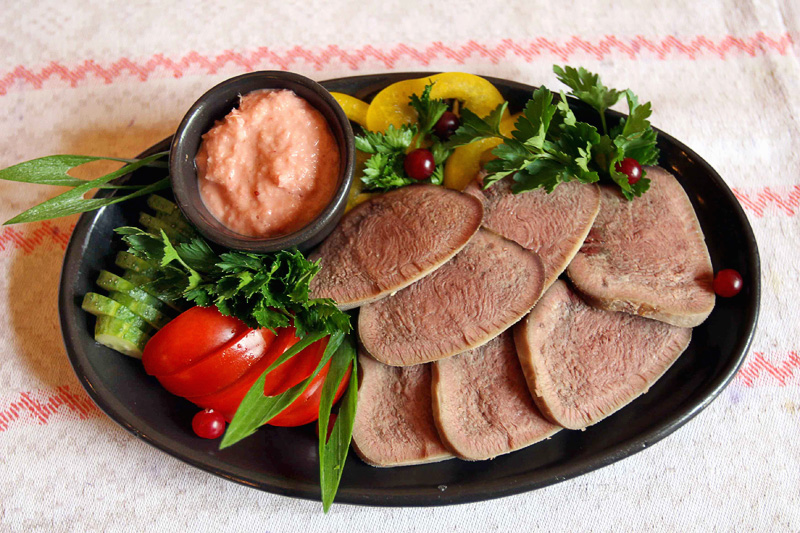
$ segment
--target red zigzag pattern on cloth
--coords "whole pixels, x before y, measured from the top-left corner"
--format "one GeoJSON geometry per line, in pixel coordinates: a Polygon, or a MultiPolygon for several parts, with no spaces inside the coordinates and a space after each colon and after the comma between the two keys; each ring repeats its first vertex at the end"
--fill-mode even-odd
{"type": "Polygon", "coordinates": [[[753,352],[752,356],[748,359],[740,370],[737,375],[737,379],[743,383],[746,387],[753,387],[762,374],[767,374],[776,380],[780,386],[785,386],[791,381],[796,381],[799,376],[795,376],[795,369],[800,369],[800,357],[796,351],[790,351],[787,356],[780,364],[776,365],[768,361],[764,357],[764,352],[753,352]]]}
{"type": "Polygon", "coordinates": [[[19,393],[19,397],[0,409],[0,432],[4,432],[13,423],[33,422],[42,425],[47,424],[54,417],[65,419],[84,420],[101,415],[101,411],[83,391],[73,392],[67,384],[52,390],[39,390],[19,393]]]}
{"type": "Polygon", "coordinates": [[[13,227],[10,227],[0,230],[0,251],[20,249],[26,253],[30,253],[40,246],[49,243],[54,243],[58,245],[61,250],[66,249],[70,236],[74,228],[74,224],[67,228],[60,227],[48,221],[38,223],[38,227],[31,234],[26,236],[19,230],[13,227]]]}
{"type": "Polygon", "coordinates": [[[137,77],[143,81],[159,70],[178,78],[193,69],[212,75],[227,67],[244,72],[265,68],[277,68],[287,70],[299,61],[319,71],[335,60],[356,70],[364,63],[371,60],[381,63],[388,69],[393,69],[398,61],[404,59],[427,67],[433,60],[444,60],[460,65],[473,56],[488,59],[493,65],[512,56],[530,62],[543,56],[554,57],[566,62],[574,55],[585,55],[601,60],[611,55],[618,54],[634,59],[646,55],[662,60],[674,57],[683,57],[691,60],[709,56],[723,59],[732,55],[748,55],[752,57],[773,52],[783,55],[792,53],[793,39],[789,33],[771,37],[762,32],[746,37],[724,36],[716,40],[702,35],[683,39],[671,35],[661,38],[636,37],[624,39],[614,36],[606,36],[593,41],[574,36],[562,41],[543,38],[521,41],[513,39],[504,39],[495,44],[483,44],[472,40],[460,45],[448,45],[437,41],[425,46],[415,46],[403,43],[381,49],[369,45],[348,50],[335,45],[315,50],[299,46],[284,50],[261,47],[249,52],[226,51],[218,55],[205,55],[193,51],[175,60],[160,53],[139,61],[124,57],[104,66],[91,58],[71,67],[55,61],[38,70],[20,65],[0,77],[0,95],[5,95],[11,87],[21,83],[39,90],[48,79],[56,78],[74,87],[91,76],[106,83],[125,75],[137,77]]]}
{"type": "Polygon", "coordinates": [[[790,216],[794,216],[800,206],[800,185],[796,185],[786,191],[781,192],[777,192],[767,187],[752,193],[748,193],[734,188],[733,192],[737,199],[745,209],[752,212],[758,217],[764,216],[765,211],[768,206],[775,206],[781,211],[790,216]]]}

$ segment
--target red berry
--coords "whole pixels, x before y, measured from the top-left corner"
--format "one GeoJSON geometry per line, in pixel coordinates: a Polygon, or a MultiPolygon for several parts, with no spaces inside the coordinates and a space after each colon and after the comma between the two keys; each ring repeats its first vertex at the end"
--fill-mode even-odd
{"type": "Polygon", "coordinates": [[[741,290],[743,286],[743,279],[738,271],[731,269],[724,269],[717,273],[713,281],[714,292],[719,296],[724,297],[732,297],[738,294],[741,290]]]}
{"type": "Polygon", "coordinates": [[[450,111],[445,111],[434,126],[434,133],[442,140],[446,140],[456,131],[460,124],[458,116],[454,113],[450,111]]]}
{"type": "Polygon", "coordinates": [[[406,155],[404,161],[404,169],[410,178],[417,180],[424,180],[430,177],[433,173],[435,169],[435,164],[433,155],[430,150],[420,148],[413,151],[406,155]]]}
{"type": "Polygon", "coordinates": [[[618,172],[622,173],[628,176],[628,181],[631,186],[636,183],[642,178],[642,168],[638,161],[632,158],[625,158],[620,162],[616,163],[615,168],[618,172]]]}
{"type": "Polygon", "coordinates": [[[192,427],[197,436],[207,439],[215,439],[221,436],[225,430],[225,421],[223,415],[212,409],[206,409],[197,413],[192,420],[192,427]]]}

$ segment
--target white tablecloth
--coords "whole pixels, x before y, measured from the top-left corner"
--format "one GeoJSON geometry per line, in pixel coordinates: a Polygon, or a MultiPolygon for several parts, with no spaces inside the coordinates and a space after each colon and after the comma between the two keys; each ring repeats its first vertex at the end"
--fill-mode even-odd
{"type": "MultiPolygon", "coordinates": [[[[709,408],[658,445],[599,471],[531,493],[475,504],[437,508],[378,508],[338,505],[325,517],[319,503],[281,497],[233,484],[184,464],[151,447],[114,424],[93,405],[74,377],[61,341],[55,300],[60,264],[74,218],[0,229],[0,527],[5,531],[380,531],[389,528],[399,531],[641,531],[800,531],[800,247],[800,33],[800,5],[794,0],[713,0],[562,2],[523,1],[399,2],[309,2],[129,2],[116,5],[98,0],[5,2],[0,27],[0,168],[46,154],[73,153],[130,157],[170,134],[195,98],[224,78],[256,69],[289,69],[317,79],[390,71],[457,70],[558,87],[551,64],[581,65],[600,73],[609,86],[631,88],[654,105],[653,124],[689,144],[717,170],[735,191],[754,228],[762,257],[763,291],[760,323],[751,351],[739,375],[709,408]]],[[[2,221],[58,191],[3,182],[0,187],[2,221]]]]}

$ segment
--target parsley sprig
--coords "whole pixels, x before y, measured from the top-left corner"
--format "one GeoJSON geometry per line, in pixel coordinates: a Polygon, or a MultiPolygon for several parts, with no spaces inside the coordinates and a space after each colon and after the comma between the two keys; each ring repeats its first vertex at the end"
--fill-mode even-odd
{"type": "Polygon", "coordinates": [[[158,266],[158,273],[148,285],[148,289],[171,300],[182,298],[201,306],[215,305],[223,315],[235,316],[254,329],[260,327],[272,329],[294,325],[300,338],[316,332],[350,331],[351,327],[348,314],[338,310],[331,299],[309,298],[309,282],[319,269],[318,263],[309,261],[298,250],[284,250],[268,254],[257,254],[230,250],[218,255],[203,238],[197,237],[187,241],[174,243],[162,232],[160,237],[136,227],[122,227],[115,230],[129,246],[129,251],[158,266]]]}
{"type": "Polygon", "coordinates": [[[656,144],[656,135],[648,120],[651,113],[650,103],[639,104],[637,97],[629,90],[621,91],[604,86],[597,75],[580,68],[553,66],[559,80],[571,89],[571,95],[585,102],[599,113],[602,132],[592,125],[577,120],[562,92],[558,101],[554,102],[553,93],[543,86],[536,90],[526,105],[510,138],[500,134],[499,126],[506,104],[499,106],[487,118],[481,118],[464,108],[461,114],[461,125],[447,144],[451,148],[486,138],[500,138],[503,142],[491,152],[498,158],[487,163],[486,168],[488,174],[483,182],[486,187],[510,175],[514,181],[513,192],[517,193],[542,188],[551,193],[559,183],[575,180],[585,183],[596,182],[604,178],[614,181],[628,200],[641,195],[649,188],[650,180],[643,176],[637,183],[630,184],[626,175],[616,170],[616,164],[628,157],[636,159],[642,166],[656,164],[659,154],[656,144]],[[630,114],[608,131],[604,112],[616,103],[624,93],[628,104],[630,114]]]}
{"type": "Polygon", "coordinates": [[[433,156],[436,167],[428,182],[441,185],[444,179],[444,162],[453,151],[432,133],[434,126],[448,108],[447,102],[437,99],[432,99],[430,95],[433,83],[425,86],[421,95],[411,95],[409,103],[417,112],[418,120],[417,124],[405,124],[398,128],[390,125],[385,132],[367,132],[354,138],[357,150],[373,155],[366,161],[363,175],[361,179],[365,190],[377,190],[386,191],[419,182],[406,175],[403,164],[406,153],[421,146],[426,143],[433,156]]]}

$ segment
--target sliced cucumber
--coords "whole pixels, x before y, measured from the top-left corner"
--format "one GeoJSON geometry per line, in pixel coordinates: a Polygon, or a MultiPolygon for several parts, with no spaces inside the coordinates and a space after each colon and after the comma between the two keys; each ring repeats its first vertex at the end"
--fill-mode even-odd
{"type": "Polygon", "coordinates": [[[181,313],[184,309],[175,302],[170,300],[166,297],[156,294],[158,293],[145,285],[153,281],[153,279],[143,274],[141,274],[131,270],[126,270],[123,276],[123,279],[129,281],[137,287],[143,290],[152,296],[158,299],[172,309],[181,313]]]}
{"type": "Polygon", "coordinates": [[[117,275],[105,270],[101,270],[96,282],[99,287],[109,291],[122,291],[126,292],[136,288],[135,284],[118,276],[117,275]]]}
{"type": "Polygon", "coordinates": [[[132,282],[107,271],[102,270],[96,282],[98,286],[110,292],[119,292],[127,294],[135,300],[148,305],[159,311],[165,311],[168,306],[162,301],[138,287],[132,282]]]}
{"type": "Polygon", "coordinates": [[[173,202],[158,195],[150,195],[147,199],[147,205],[152,209],[162,214],[169,215],[176,213],[180,214],[179,207],[173,202]]]}
{"type": "Polygon", "coordinates": [[[152,325],[148,323],[145,319],[137,315],[126,306],[117,301],[103,295],[92,292],[85,294],[82,305],[82,309],[96,316],[110,316],[126,322],[143,331],[148,332],[152,329],[152,325]]]}
{"type": "Polygon", "coordinates": [[[159,309],[147,302],[143,301],[130,293],[113,291],[109,295],[110,298],[125,306],[131,311],[143,319],[158,330],[168,323],[172,319],[164,311],[159,309]]]}
{"type": "Polygon", "coordinates": [[[177,212],[172,214],[157,213],[156,218],[168,224],[187,238],[195,237],[197,234],[194,228],[183,216],[181,212],[177,212]]]}
{"type": "Polygon", "coordinates": [[[123,269],[144,275],[152,280],[152,277],[157,274],[158,270],[155,266],[148,261],[125,251],[121,251],[116,255],[115,264],[123,269]]]}
{"type": "Polygon", "coordinates": [[[98,316],[95,328],[95,340],[99,343],[112,349],[135,358],[141,358],[143,350],[150,337],[148,334],[126,321],[106,315],[98,316]]]}
{"type": "Polygon", "coordinates": [[[134,271],[130,270],[126,270],[122,278],[129,281],[136,286],[146,291],[148,290],[141,286],[151,282],[152,278],[134,271]]]}
{"type": "Polygon", "coordinates": [[[182,221],[167,221],[163,219],[149,215],[146,213],[140,213],[139,221],[147,231],[156,235],[160,235],[162,230],[171,241],[180,242],[185,241],[195,236],[194,230],[187,224],[182,221]]]}

